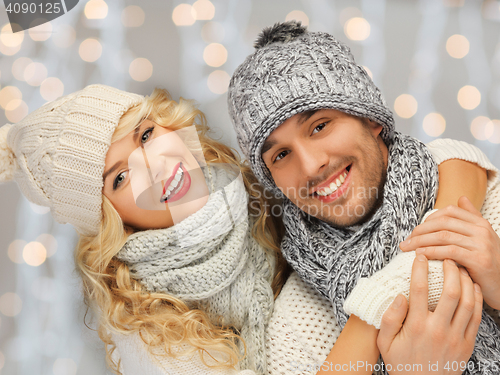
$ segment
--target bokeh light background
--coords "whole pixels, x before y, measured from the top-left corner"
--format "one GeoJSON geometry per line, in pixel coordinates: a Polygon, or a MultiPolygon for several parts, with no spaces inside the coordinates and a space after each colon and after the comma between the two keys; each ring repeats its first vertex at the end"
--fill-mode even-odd
{"type": "MultiPolygon", "coordinates": [[[[174,97],[194,98],[206,114],[215,136],[237,148],[237,142],[227,114],[226,91],[230,75],[251,51],[253,42],[261,28],[289,19],[299,19],[313,31],[327,31],[349,44],[358,62],[363,65],[383,92],[389,106],[394,110],[398,130],[412,135],[426,142],[439,137],[455,138],[477,145],[500,167],[500,2],[496,0],[475,1],[471,0],[203,0],[186,2],[165,0],[80,0],[78,6],[65,15],[47,24],[15,34],[11,33],[5,8],[0,5],[0,124],[17,122],[44,103],[93,83],[101,83],[146,95],[156,86],[168,89],[174,97]]],[[[73,268],[72,251],[76,242],[75,232],[70,226],[54,223],[47,209],[32,204],[22,197],[14,183],[0,184],[0,374],[48,374],[53,375],[106,374],[103,347],[95,333],[83,324],[85,312],[78,278],[73,268]]],[[[93,327],[92,319],[87,317],[88,326],[93,327]]]]}

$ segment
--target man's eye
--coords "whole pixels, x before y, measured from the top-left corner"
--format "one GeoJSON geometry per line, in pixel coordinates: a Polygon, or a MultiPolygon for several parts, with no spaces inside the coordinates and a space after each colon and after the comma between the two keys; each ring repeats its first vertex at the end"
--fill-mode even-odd
{"type": "Polygon", "coordinates": [[[117,175],[113,183],[113,190],[117,190],[115,189],[123,182],[125,178],[125,174],[128,172],[126,171],[123,172],[117,175]]]}
{"type": "Polygon", "coordinates": [[[283,151],[278,154],[274,160],[274,162],[278,161],[282,159],[287,155],[289,151],[287,150],[285,151],[283,151]]]}
{"type": "Polygon", "coordinates": [[[141,142],[144,143],[148,142],[152,133],[154,129],[154,127],[149,127],[151,128],[146,129],[143,133],[141,137],[141,142]]]}
{"type": "Polygon", "coordinates": [[[326,127],[326,122],[320,124],[314,128],[312,134],[314,134],[324,129],[325,125],[326,127]]]}

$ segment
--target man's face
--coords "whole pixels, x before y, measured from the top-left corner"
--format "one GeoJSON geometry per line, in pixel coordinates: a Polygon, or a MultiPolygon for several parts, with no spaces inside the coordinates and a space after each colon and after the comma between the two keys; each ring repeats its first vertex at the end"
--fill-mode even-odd
{"type": "Polygon", "coordinates": [[[369,219],[382,202],[387,164],[387,148],[379,135],[383,127],[371,121],[358,118],[333,109],[323,109],[316,111],[310,111],[298,114],[287,120],[271,133],[265,142],[262,151],[262,157],[278,188],[295,204],[304,211],[336,227],[343,227],[360,224],[369,219]]]}

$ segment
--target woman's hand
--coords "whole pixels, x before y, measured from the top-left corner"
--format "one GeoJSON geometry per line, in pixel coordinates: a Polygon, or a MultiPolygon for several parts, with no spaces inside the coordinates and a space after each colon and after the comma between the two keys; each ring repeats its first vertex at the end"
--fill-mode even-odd
{"type": "Polygon", "coordinates": [[[399,295],[383,316],[381,327],[377,340],[377,344],[390,374],[462,374],[473,350],[478,328],[481,320],[482,308],[482,294],[479,286],[473,283],[465,270],[459,270],[453,261],[449,260],[444,262],[444,286],[442,295],[434,312],[428,311],[428,262],[424,255],[418,255],[413,264],[410,291],[410,306],[407,317],[407,302],[405,296],[399,295]]]}
{"type": "Polygon", "coordinates": [[[500,239],[487,220],[483,218],[479,212],[466,197],[461,197],[458,202],[458,207],[451,206],[438,210],[428,217],[424,223],[416,227],[408,239],[400,244],[401,251],[411,251],[416,250],[417,254],[423,254],[429,259],[452,259],[466,268],[473,280],[481,286],[485,302],[495,309],[500,309],[500,239]]]}

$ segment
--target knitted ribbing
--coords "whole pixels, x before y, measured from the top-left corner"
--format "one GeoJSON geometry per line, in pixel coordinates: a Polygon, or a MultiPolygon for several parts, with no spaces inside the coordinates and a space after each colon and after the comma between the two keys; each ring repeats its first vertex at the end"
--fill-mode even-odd
{"type": "Polygon", "coordinates": [[[274,264],[265,251],[252,237],[247,212],[247,194],[241,178],[231,179],[224,168],[212,168],[212,174],[216,191],[211,193],[205,206],[184,220],[170,228],[138,232],[131,235],[116,257],[129,265],[132,277],[140,281],[148,291],[167,293],[182,299],[192,306],[204,309],[214,321],[221,317],[223,323],[235,327],[240,333],[247,347],[247,356],[240,364],[242,369],[249,368],[263,375],[266,371],[266,359],[264,341],[264,331],[272,310],[273,302],[273,294],[270,285],[273,276],[274,264]],[[213,234],[215,226],[226,228],[226,232],[214,237],[213,234]],[[187,238],[192,239],[188,246],[187,238]]]}

